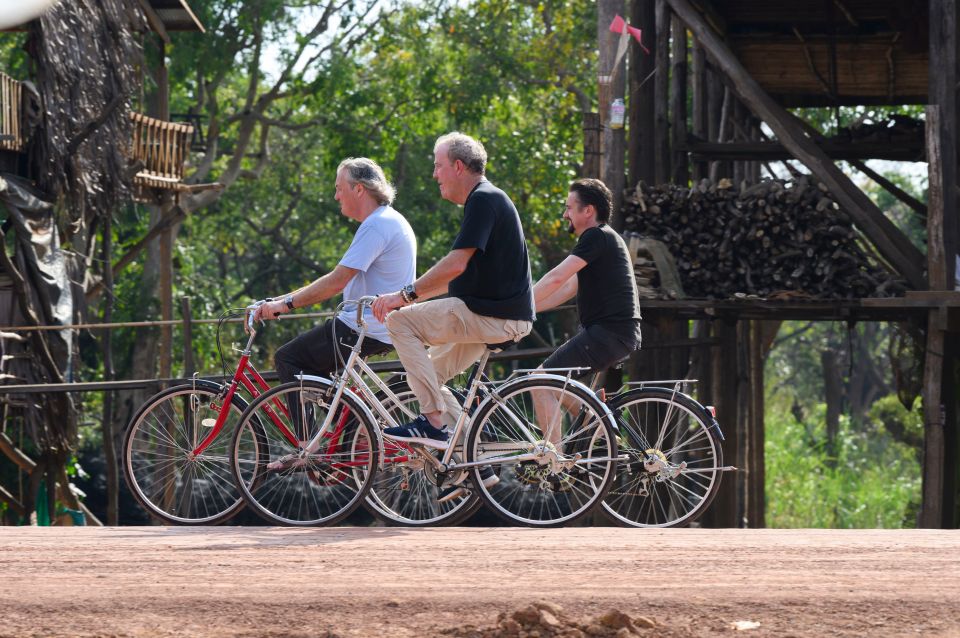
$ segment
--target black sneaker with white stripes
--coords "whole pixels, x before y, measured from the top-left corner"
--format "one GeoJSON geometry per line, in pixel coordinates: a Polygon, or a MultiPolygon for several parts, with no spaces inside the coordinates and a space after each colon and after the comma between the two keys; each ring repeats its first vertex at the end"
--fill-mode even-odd
{"type": "Polygon", "coordinates": [[[444,449],[448,448],[449,434],[445,431],[430,424],[424,415],[420,415],[412,422],[399,426],[387,428],[383,431],[384,436],[401,442],[418,444],[439,449],[444,449]]]}

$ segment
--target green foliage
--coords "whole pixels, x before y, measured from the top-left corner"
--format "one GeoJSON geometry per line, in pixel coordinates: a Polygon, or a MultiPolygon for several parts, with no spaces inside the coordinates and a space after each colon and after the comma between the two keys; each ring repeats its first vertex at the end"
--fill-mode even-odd
{"type": "MultiPolygon", "coordinates": [[[[395,205],[410,220],[419,240],[418,270],[422,273],[447,252],[459,227],[461,209],[441,199],[432,176],[433,140],[449,130],[462,130],[483,139],[490,156],[487,175],[516,201],[525,227],[536,277],[561,259],[572,245],[559,220],[568,183],[577,176],[582,155],[581,108],[593,91],[595,5],[586,1],[519,3],[501,0],[466,3],[433,2],[404,4],[378,21],[370,36],[348,54],[334,48],[313,67],[292,79],[290,91],[298,97],[279,99],[270,114],[287,124],[269,129],[270,166],[257,178],[237,180],[214,205],[189,217],[177,239],[175,297],[190,296],[195,317],[214,317],[223,309],[299,287],[333,268],[349,243],[356,225],[342,217],[332,195],[336,166],[347,156],[369,156],[380,163],[399,191],[395,205]]],[[[218,0],[197,3],[210,30],[206,36],[178,39],[171,64],[174,111],[200,107],[196,78],[227,74],[218,96],[221,109],[239,109],[250,75],[253,54],[244,46],[257,28],[251,17],[218,0]]],[[[277,32],[294,32],[310,11],[268,2],[258,9],[270,27],[265,31],[278,60],[261,66],[264,84],[273,81],[268,67],[281,67],[297,42],[277,32]]],[[[271,324],[263,341],[266,353],[305,327],[303,321],[271,324]]],[[[123,276],[138,290],[149,289],[148,274],[134,268],[123,276]]],[[[212,348],[199,343],[201,371],[216,365],[212,348]]],[[[210,344],[212,333],[198,331],[194,338],[210,344]]],[[[215,163],[212,175],[225,168],[227,157],[215,163]]],[[[220,140],[227,147],[234,143],[231,131],[220,140]]],[[[135,306],[156,313],[146,299],[135,306]]],[[[315,310],[333,308],[334,300],[315,310]]]]}
{"type": "Polygon", "coordinates": [[[829,458],[826,444],[825,405],[819,402],[800,422],[791,412],[788,394],[768,394],[766,417],[766,526],[776,528],[815,527],[830,528],[902,528],[915,526],[920,497],[920,466],[916,449],[894,439],[882,424],[881,412],[894,413],[912,428],[920,427],[920,410],[906,411],[894,395],[885,397],[876,403],[868,419],[860,426],[855,425],[847,415],[841,416],[836,458],[829,458]]]}

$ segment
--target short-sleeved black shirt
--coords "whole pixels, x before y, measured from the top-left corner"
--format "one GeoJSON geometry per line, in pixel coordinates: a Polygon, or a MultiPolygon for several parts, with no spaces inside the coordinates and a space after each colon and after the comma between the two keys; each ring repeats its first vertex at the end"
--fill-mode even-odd
{"type": "Polygon", "coordinates": [[[578,281],[577,304],[581,326],[588,327],[598,324],[628,339],[639,339],[640,321],[641,317],[638,294],[633,266],[627,246],[621,236],[605,224],[584,230],[571,254],[585,260],[588,264],[577,273],[578,281]]]}
{"type": "Polygon", "coordinates": [[[453,249],[477,248],[463,273],[450,282],[448,290],[450,296],[462,299],[471,311],[480,315],[499,318],[533,321],[535,315],[529,259],[518,212],[507,195],[484,179],[469,194],[464,205],[464,214],[460,231],[453,244],[453,249]]]}

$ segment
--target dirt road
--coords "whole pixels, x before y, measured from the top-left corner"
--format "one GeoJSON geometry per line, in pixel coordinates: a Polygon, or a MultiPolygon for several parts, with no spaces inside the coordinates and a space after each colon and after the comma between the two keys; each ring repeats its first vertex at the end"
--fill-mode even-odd
{"type": "Polygon", "coordinates": [[[362,528],[300,530],[269,528],[145,528],[0,528],[0,636],[449,636],[490,635],[602,635],[596,618],[613,609],[635,618],[619,635],[696,636],[960,636],[960,531],[710,530],[632,530],[613,528],[542,530],[479,528],[417,530],[362,528]],[[497,627],[499,612],[514,612],[542,600],[560,622],[553,627],[509,626],[509,617],[497,627]]]}

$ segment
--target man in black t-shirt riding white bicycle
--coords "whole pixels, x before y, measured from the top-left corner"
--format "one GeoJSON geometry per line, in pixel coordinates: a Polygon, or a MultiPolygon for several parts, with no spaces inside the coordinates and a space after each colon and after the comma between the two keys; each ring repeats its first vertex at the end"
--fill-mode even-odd
{"type": "Polygon", "coordinates": [[[485,179],[486,152],[480,141],[456,131],[438,138],[434,148],[434,173],[442,198],[464,207],[461,226],[450,252],[415,282],[397,293],[380,296],[373,304],[374,317],[385,322],[412,389],[420,403],[421,415],[411,423],[384,430],[385,437],[445,450],[451,442],[443,423],[454,423],[461,407],[443,384],[479,359],[488,344],[518,341],[531,330],[534,314],[530,264],[519,215],[508,195],[485,179]],[[424,301],[446,293],[446,298],[424,301]]]}
{"type": "MultiPolygon", "coordinates": [[[[576,296],[580,327],[577,334],[557,349],[543,364],[544,369],[558,368],[587,367],[597,371],[609,368],[640,347],[640,307],[632,261],[628,248],[621,236],[607,225],[612,207],[612,193],[599,179],[581,179],[571,183],[562,218],[569,223],[568,231],[579,238],[570,255],[538,281],[534,288],[536,311],[540,312],[557,306],[576,296]]],[[[542,414],[546,407],[542,405],[538,413],[547,423],[552,420],[542,414]]]]}

